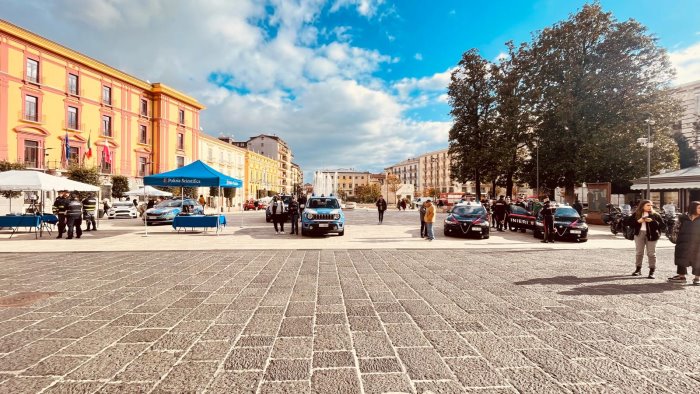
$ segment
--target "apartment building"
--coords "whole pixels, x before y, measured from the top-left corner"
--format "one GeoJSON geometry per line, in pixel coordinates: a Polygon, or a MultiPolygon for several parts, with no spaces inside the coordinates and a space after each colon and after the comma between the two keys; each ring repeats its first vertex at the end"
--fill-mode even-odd
{"type": "Polygon", "coordinates": [[[419,162],[418,158],[410,158],[399,163],[393,165],[385,169],[385,173],[393,174],[393,175],[397,176],[401,184],[409,184],[413,185],[415,190],[418,190],[419,178],[419,162]]]}
{"type": "Polygon", "coordinates": [[[450,180],[450,165],[451,159],[447,149],[443,149],[419,155],[418,159],[418,181],[416,191],[424,195],[430,189],[434,189],[441,193],[474,193],[474,186],[470,183],[463,184],[450,180]]]}
{"type": "Polygon", "coordinates": [[[303,172],[300,166],[295,163],[291,163],[291,179],[292,193],[296,194],[303,193],[303,172]]]}
{"type": "MultiPolygon", "coordinates": [[[[218,171],[225,174],[244,181],[246,176],[245,166],[247,150],[232,144],[225,139],[220,139],[201,132],[199,142],[199,159],[218,171]]],[[[244,195],[243,191],[239,189],[231,189],[233,194],[231,201],[233,207],[238,208],[242,206],[244,195]]],[[[200,188],[199,193],[209,197],[210,188],[200,188]]]]}
{"type": "Polygon", "coordinates": [[[248,149],[246,152],[245,169],[246,176],[244,182],[244,196],[248,199],[254,199],[273,195],[281,192],[279,177],[279,162],[272,158],[248,149]]]}
{"type": "Polygon", "coordinates": [[[696,152],[699,166],[700,164],[700,135],[696,130],[694,126],[695,122],[700,122],[700,80],[688,83],[679,86],[674,89],[674,96],[681,102],[683,110],[682,114],[677,126],[681,133],[685,136],[688,141],[690,146],[694,148],[696,152]]]}
{"type": "Polygon", "coordinates": [[[336,170],[323,170],[321,173],[328,176],[333,184],[338,186],[336,190],[337,195],[351,197],[355,195],[355,188],[360,185],[365,186],[369,185],[371,172],[365,171],[357,171],[353,169],[338,169],[336,170]]]}
{"type": "Polygon", "coordinates": [[[199,128],[199,112],[206,108],[195,99],[163,84],[145,82],[99,61],[0,19],[0,160],[24,163],[27,168],[61,173],[72,163],[98,167],[104,183],[109,184],[111,175],[122,175],[128,177],[132,185],[141,184],[143,176],[180,167],[196,159],[198,152],[199,128]]]}
{"type": "Polygon", "coordinates": [[[277,190],[282,193],[291,194],[293,185],[292,182],[292,161],[293,157],[292,152],[287,143],[276,135],[261,134],[250,138],[247,142],[247,148],[250,150],[278,161],[278,174],[277,178],[279,183],[277,190]]]}

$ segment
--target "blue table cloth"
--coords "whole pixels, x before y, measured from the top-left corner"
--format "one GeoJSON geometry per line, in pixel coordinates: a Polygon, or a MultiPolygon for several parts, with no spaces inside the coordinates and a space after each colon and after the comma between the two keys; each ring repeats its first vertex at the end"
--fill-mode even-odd
{"type": "Polygon", "coordinates": [[[0,227],[7,227],[12,228],[13,231],[10,238],[17,232],[20,227],[30,228],[30,230],[35,232],[35,238],[36,238],[41,225],[41,216],[31,215],[24,215],[22,216],[0,216],[0,227]]]}
{"type": "Polygon", "coordinates": [[[172,226],[174,229],[189,228],[217,228],[222,227],[226,225],[226,220],[225,216],[221,215],[213,216],[178,216],[174,218],[172,226]]]}

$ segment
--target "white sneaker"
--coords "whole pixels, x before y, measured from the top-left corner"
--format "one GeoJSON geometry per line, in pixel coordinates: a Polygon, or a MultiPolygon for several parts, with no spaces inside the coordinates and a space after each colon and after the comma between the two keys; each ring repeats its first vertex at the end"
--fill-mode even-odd
{"type": "Polygon", "coordinates": [[[276,231],[276,235],[279,235],[279,231],[276,231]]]}

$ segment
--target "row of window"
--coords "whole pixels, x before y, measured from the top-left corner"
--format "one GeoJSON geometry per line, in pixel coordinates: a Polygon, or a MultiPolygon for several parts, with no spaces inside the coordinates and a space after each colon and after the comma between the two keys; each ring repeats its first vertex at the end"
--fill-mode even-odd
{"type": "MultiPolygon", "coordinates": [[[[26,68],[26,73],[25,77],[28,82],[40,84],[39,61],[32,59],[27,59],[26,68]]],[[[69,73],[68,78],[67,90],[70,95],[80,96],[79,84],[79,77],[77,74],[69,73]]],[[[112,95],[112,87],[104,85],[102,87],[102,96],[101,100],[103,104],[110,106],[113,104],[112,95]]],[[[141,99],[139,109],[140,115],[148,117],[149,116],[147,99],[141,99]]],[[[178,116],[178,124],[184,126],[185,122],[185,112],[183,109],[179,109],[178,116]]]]}

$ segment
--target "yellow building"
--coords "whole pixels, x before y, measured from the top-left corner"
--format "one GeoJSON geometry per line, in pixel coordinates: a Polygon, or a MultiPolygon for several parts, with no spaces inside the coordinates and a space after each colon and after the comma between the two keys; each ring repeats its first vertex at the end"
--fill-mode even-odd
{"type": "MultiPolygon", "coordinates": [[[[227,139],[220,139],[201,132],[199,142],[199,159],[208,165],[220,172],[238,179],[244,182],[246,174],[245,167],[247,150],[233,144],[227,139]]],[[[233,196],[231,199],[231,206],[237,209],[241,209],[244,196],[244,191],[241,189],[231,189],[233,196]]],[[[211,188],[200,188],[199,193],[208,198],[210,189],[211,188]]]]}
{"type": "Polygon", "coordinates": [[[133,185],[142,183],[142,176],[174,169],[197,159],[199,132],[199,112],[205,107],[194,99],[160,83],[148,83],[47,39],[0,19],[0,160],[24,163],[28,168],[64,172],[70,161],[99,167],[104,183],[110,183],[109,175],[122,175],[128,177],[133,185]],[[86,155],[90,147],[92,152],[90,159],[86,155]]]}
{"type": "Polygon", "coordinates": [[[301,167],[295,163],[291,163],[291,190],[293,194],[303,194],[303,173],[301,167]]]}
{"type": "Polygon", "coordinates": [[[244,180],[244,194],[247,199],[255,199],[279,193],[284,190],[280,190],[279,169],[280,166],[277,160],[247,149],[246,160],[246,176],[244,180]]]}

